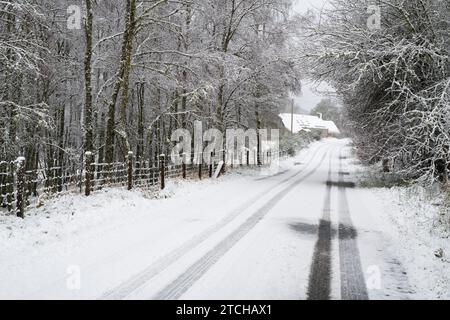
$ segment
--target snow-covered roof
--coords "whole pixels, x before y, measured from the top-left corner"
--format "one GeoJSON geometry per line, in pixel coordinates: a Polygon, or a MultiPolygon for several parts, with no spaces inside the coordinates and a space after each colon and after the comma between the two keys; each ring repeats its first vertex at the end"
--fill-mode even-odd
{"type": "MultiPolygon", "coordinates": [[[[331,134],[340,134],[340,131],[336,125],[333,121],[326,121],[316,116],[295,114],[293,116],[293,127],[294,133],[298,133],[301,131],[308,131],[316,129],[323,130],[327,130],[331,134]]],[[[289,130],[291,130],[291,113],[284,113],[279,115],[282,120],[285,127],[289,130]]]]}
{"type": "Polygon", "coordinates": [[[330,134],[340,134],[340,130],[339,129],[333,121],[324,121],[325,124],[328,129],[330,134]]]}

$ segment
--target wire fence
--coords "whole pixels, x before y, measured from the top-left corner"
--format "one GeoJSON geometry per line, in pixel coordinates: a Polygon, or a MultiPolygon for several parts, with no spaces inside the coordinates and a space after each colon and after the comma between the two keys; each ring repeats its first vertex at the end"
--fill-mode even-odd
{"type": "Polygon", "coordinates": [[[214,177],[238,167],[260,167],[272,164],[274,159],[289,157],[288,151],[277,151],[251,152],[247,150],[237,155],[230,154],[224,151],[206,156],[202,153],[192,154],[188,158],[185,154],[179,155],[183,160],[181,164],[174,164],[164,155],[160,155],[158,160],[153,161],[138,159],[130,152],[125,162],[109,163],[95,163],[92,153],[86,152],[83,164],[66,167],[57,167],[26,169],[26,158],[20,157],[14,161],[0,161],[0,205],[9,214],[15,214],[19,217],[24,218],[26,209],[42,205],[45,200],[55,196],[71,193],[84,193],[87,197],[93,192],[109,187],[126,188],[130,191],[134,188],[143,188],[156,191],[164,189],[168,180],[183,179],[193,179],[200,180],[214,177]]]}

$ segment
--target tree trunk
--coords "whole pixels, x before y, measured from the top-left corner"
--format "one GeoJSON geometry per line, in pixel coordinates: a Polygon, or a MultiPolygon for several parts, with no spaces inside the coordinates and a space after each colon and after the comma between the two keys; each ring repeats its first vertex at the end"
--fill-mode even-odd
{"type": "Polygon", "coordinates": [[[61,192],[63,189],[63,177],[64,155],[64,139],[65,117],[65,106],[66,105],[62,104],[59,113],[60,111],[59,117],[60,115],[58,138],[58,171],[57,169],[58,175],[58,192],[61,192]]]}
{"type": "Polygon", "coordinates": [[[124,152],[127,154],[132,150],[129,143],[126,125],[127,123],[127,116],[126,112],[129,98],[129,80],[131,69],[131,63],[133,43],[136,25],[135,16],[136,18],[136,0],[127,0],[127,19],[123,43],[124,48],[122,58],[123,77],[122,78],[122,93],[120,103],[120,113],[118,131],[123,141],[125,148],[124,152]]]}
{"type": "Polygon", "coordinates": [[[126,122],[126,108],[128,100],[129,76],[131,68],[131,57],[133,41],[136,24],[135,18],[136,8],[136,4],[135,0],[127,0],[126,19],[126,24],[122,44],[122,50],[118,77],[116,81],[108,108],[108,117],[106,133],[105,152],[105,161],[111,164],[114,160],[115,122],[115,107],[120,90],[125,84],[121,98],[119,128],[121,135],[126,145],[127,149],[129,149],[128,139],[125,131],[126,122]]]}
{"type": "Polygon", "coordinates": [[[85,152],[93,152],[93,129],[92,116],[93,112],[92,101],[92,74],[91,65],[92,59],[93,25],[93,21],[92,0],[85,0],[86,3],[87,17],[85,25],[85,34],[86,44],[84,64],[85,80],[85,107],[84,114],[85,118],[84,125],[85,136],[84,147],[85,152]]]}
{"type": "Polygon", "coordinates": [[[144,160],[144,132],[145,134],[144,123],[145,120],[144,117],[145,91],[145,83],[138,83],[137,93],[138,101],[138,139],[136,157],[137,160],[136,169],[139,172],[144,160]]]}

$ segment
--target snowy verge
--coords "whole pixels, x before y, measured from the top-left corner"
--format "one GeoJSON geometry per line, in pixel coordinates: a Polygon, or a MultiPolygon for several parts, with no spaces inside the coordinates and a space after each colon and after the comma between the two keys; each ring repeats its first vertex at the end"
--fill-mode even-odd
{"type": "Polygon", "coordinates": [[[423,292],[423,298],[438,299],[450,299],[450,245],[448,229],[449,216],[444,204],[443,197],[429,194],[430,192],[420,187],[396,187],[389,189],[379,189],[375,190],[378,197],[382,198],[386,208],[380,213],[385,216],[385,220],[390,223],[395,236],[399,240],[395,243],[408,272],[410,284],[415,287],[417,292],[423,292]]]}
{"type": "MultiPolygon", "coordinates": [[[[450,299],[450,243],[449,239],[450,233],[450,217],[448,205],[448,201],[442,193],[426,189],[416,185],[411,186],[379,187],[372,187],[368,189],[381,203],[381,209],[378,213],[379,219],[383,224],[384,232],[390,234],[393,239],[393,248],[390,248],[402,262],[404,267],[407,272],[410,284],[418,294],[418,298],[425,299],[450,299]]],[[[373,168],[366,168],[353,160],[349,165],[354,167],[355,172],[361,185],[376,186],[377,182],[369,181],[373,175],[373,168]]]]}
{"type": "Polygon", "coordinates": [[[28,210],[25,219],[19,219],[13,215],[0,215],[0,256],[5,257],[21,251],[59,241],[70,240],[71,237],[91,232],[99,233],[102,229],[145,218],[162,209],[161,206],[165,200],[173,199],[177,202],[182,202],[195,192],[201,192],[223,182],[233,179],[245,179],[246,176],[241,173],[231,173],[219,180],[210,179],[201,181],[188,180],[184,181],[178,179],[168,181],[165,190],[155,192],[150,190],[140,189],[129,191],[124,188],[107,188],[97,191],[87,198],[81,194],[66,194],[50,199],[41,207],[28,210]]]}
{"type": "MultiPolygon", "coordinates": [[[[112,227],[126,223],[131,223],[140,219],[155,218],[155,214],[169,209],[162,205],[167,201],[171,202],[170,211],[175,211],[175,207],[182,207],[193,200],[189,199],[194,194],[204,193],[205,197],[209,197],[220,189],[219,184],[226,184],[225,188],[233,188],[233,184],[242,185],[253,179],[274,175],[273,169],[267,168],[260,169],[242,166],[228,171],[226,175],[216,179],[193,180],[171,179],[167,181],[166,189],[162,191],[139,189],[129,191],[122,188],[107,188],[95,192],[89,197],[75,193],[65,194],[49,199],[40,207],[27,210],[25,219],[19,219],[13,215],[0,214],[0,257],[5,259],[28,249],[66,240],[70,240],[71,237],[88,233],[97,234],[112,227]]],[[[301,151],[297,157],[280,160],[278,172],[284,172],[295,166],[297,161],[319,147],[322,142],[316,142],[301,151]]]]}

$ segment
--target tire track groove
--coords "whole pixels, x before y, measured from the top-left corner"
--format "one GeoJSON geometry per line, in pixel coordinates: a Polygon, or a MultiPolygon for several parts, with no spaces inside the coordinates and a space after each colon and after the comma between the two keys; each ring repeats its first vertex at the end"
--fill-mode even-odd
{"type": "MultiPolygon", "coordinates": [[[[124,299],[132,293],[136,291],[147,283],[156,276],[207,239],[224,227],[230,223],[242,213],[246,209],[254,203],[267,195],[267,193],[293,179],[305,171],[306,167],[297,172],[293,175],[288,177],[264,190],[241,205],[234,210],[228,215],[217,223],[208,228],[198,235],[192,238],[178,248],[164,256],[148,267],[125,282],[114,288],[106,292],[99,300],[117,300],[124,299]]],[[[310,163],[324,147],[322,146],[316,149],[310,158],[310,163]]]]}
{"type": "Polygon", "coordinates": [[[313,260],[311,266],[307,295],[307,300],[329,300],[331,292],[331,250],[332,232],[330,215],[331,217],[331,199],[332,183],[331,185],[332,167],[331,163],[332,159],[332,155],[330,155],[328,177],[326,185],[326,191],[323,210],[323,214],[320,220],[318,230],[318,239],[316,243],[313,256],[313,260]]]}
{"type": "Polygon", "coordinates": [[[361,262],[357,241],[357,233],[353,225],[349,209],[343,172],[342,171],[342,151],[341,153],[340,161],[339,188],[339,227],[338,231],[339,241],[339,249],[341,285],[341,299],[346,300],[368,300],[369,298],[361,262]]]}
{"type": "Polygon", "coordinates": [[[254,214],[250,217],[238,228],[230,234],[205,255],[192,265],[181,275],[165,288],[156,295],[154,299],[161,300],[174,300],[179,298],[199,279],[224,255],[240,240],[262,220],[279,201],[285,197],[287,193],[308,178],[314,174],[323,162],[328,153],[328,150],[315,167],[308,173],[293,183],[284,188],[274,196],[262,207],[254,214]]]}

